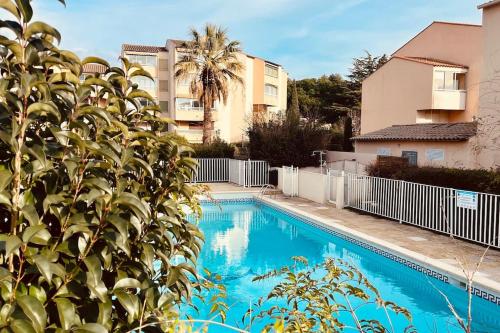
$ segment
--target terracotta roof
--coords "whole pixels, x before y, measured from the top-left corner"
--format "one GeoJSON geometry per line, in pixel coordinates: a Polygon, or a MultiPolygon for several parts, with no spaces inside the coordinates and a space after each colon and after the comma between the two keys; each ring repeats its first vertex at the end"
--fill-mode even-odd
{"type": "Polygon", "coordinates": [[[487,7],[493,6],[499,4],[500,4],[500,0],[492,0],[490,1],[489,1],[478,6],[477,8],[480,9],[489,8],[487,7]]]}
{"type": "Polygon", "coordinates": [[[167,52],[167,50],[165,47],[159,46],[136,45],[134,45],[136,44],[123,44],[122,46],[122,50],[124,51],[141,52],[154,53],[163,52],[167,52]]]}
{"type": "Polygon", "coordinates": [[[465,141],[476,134],[477,126],[476,122],[464,122],[462,123],[433,123],[423,124],[401,125],[395,125],[376,131],[365,134],[352,138],[354,141],[465,141]]]}
{"type": "Polygon", "coordinates": [[[419,57],[399,56],[393,56],[393,58],[407,60],[416,62],[429,65],[443,67],[462,68],[467,69],[468,67],[464,65],[459,64],[446,61],[432,58],[419,57]]]}
{"type": "Polygon", "coordinates": [[[82,73],[90,73],[92,74],[97,73],[101,74],[105,73],[107,69],[106,66],[99,64],[84,64],[83,67],[82,73]]]}

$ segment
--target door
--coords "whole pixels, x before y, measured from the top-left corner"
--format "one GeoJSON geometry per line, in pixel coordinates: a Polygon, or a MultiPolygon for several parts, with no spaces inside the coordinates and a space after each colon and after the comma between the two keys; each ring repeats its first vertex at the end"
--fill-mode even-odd
{"type": "Polygon", "coordinates": [[[402,157],[407,158],[408,160],[409,165],[414,166],[418,165],[417,164],[418,159],[418,155],[416,151],[402,151],[402,157]]]}

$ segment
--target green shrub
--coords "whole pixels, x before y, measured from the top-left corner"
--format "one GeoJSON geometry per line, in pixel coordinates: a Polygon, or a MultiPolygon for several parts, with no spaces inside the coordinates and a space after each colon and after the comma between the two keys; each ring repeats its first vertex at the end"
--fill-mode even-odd
{"type": "Polygon", "coordinates": [[[235,148],[233,145],[226,142],[220,138],[215,138],[213,141],[207,144],[196,144],[192,145],[194,152],[194,157],[203,158],[234,158],[235,148]]]}
{"type": "Polygon", "coordinates": [[[203,237],[197,226],[186,220],[183,208],[187,205],[199,212],[193,189],[188,183],[194,171],[195,163],[189,156],[190,149],[164,133],[170,120],[154,116],[159,109],[150,95],[131,83],[134,76],[152,77],[141,66],[122,59],[124,68],[112,67],[104,60],[92,57],[81,62],[73,52],[59,49],[54,42],[61,39],[58,30],[42,22],[31,22],[33,10],[29,0],[0,1],[0,6],[13,21],[1,21],[2,27],[12,30],[12,40],[2,35],[0,42],[0,220],[0,325],[3,332],[136,332],[141,324],[155,322],[173,312],[175,306],[189,298],[193,289],[196,259],[201,247],[203,237]],[[106,75],[90,74],[81,82],[82,64],[97,63],[107,67],[106,75]],[[154,105],[142,107],[139,99],[149,99],[154,105]]]}
{"type": "Polygon", "coordinates": [[[256,124],[248,130],[249,140],[249,154],[251,159],[267,160],[271,166],[280,167],[284,165],[291,165],[300,167],[313,166],[319,166],[318,156],[311,156],[314,150],[326,150],[330,141],[330,131],[312,123],[298,125],[288,124],[285,122],[271,121],[266,123],[256,124]]]}
{"type": "Polygon", "coordinates": [[[388,163],[387,161],[383,163],[376,163],[368,167],[368,174],[372,176],[395,179],[418,183],[480,192],[496,194],[500,194],[500,172],[496,171],[483,170],[479,169],[467,169],[436,167],[423,167],[411,166],[401,167],[401,163],[394,161],[394,163],[388,163]]]}

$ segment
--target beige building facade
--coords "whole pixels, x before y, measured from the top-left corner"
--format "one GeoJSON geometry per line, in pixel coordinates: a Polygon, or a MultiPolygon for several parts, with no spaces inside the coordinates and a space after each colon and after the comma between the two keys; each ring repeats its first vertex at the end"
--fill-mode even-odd
{"type": "MultiPolygon", "coordinates": [[[[237,56],[244,65],[244,71],[239,75],[243,78],[244,84],[233,82],[229,88],[228,99],[226,103],[218,102],[214,105],[212,116],[212,135],[219,137],[228,142],[234,143],[246,140],[246,131],[254,120],[266,119],[286,110],[287,96],[287,85],[288,75],[281,65],[259,58],[241,53],[237,56]]],[[[158,102],[165,116],[172,118],[176,123],[172,130],[185,137],[192,143],[201,143],[202,137],[203,107],[196,98],[190,93],[189,80],[179,80],[175,78],[175,63],[182,57],[181,41],[168,39],[164,47],[124,44],[122,48],[122,55],[131,61],[139,63],[155,78],[154,82],[141,77],[135,78],[140,87],[150,93],[158,102]]]]}
{"type": "Polygon", "coordinates": [[[421,165],[495,169],[500,167],[500,145],[496,146],[494,135],[500,128],[490,129],[485,126],[500,123],[499,85],[500,61],[500,1],[495,0],[480,6],[483,13],[483,25],[442,22],[434,22],[393,53],[389,61],[363,82],[362,91],[361,136],[354,138],[356,152],[409,157],[411,162],[421,165]],[[408,125],[405,129],[407,133],[402,132],[400,125],[408,125]]]}

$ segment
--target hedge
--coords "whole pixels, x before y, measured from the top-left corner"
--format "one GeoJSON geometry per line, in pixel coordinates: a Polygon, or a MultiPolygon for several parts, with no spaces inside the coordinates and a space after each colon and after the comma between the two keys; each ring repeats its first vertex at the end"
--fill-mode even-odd
{"type": "Polygon", "coordinates": [[[219,138],[215,138],[211,143],[205,144],[193,144],[192,147],[195,151],[192,157],[205,158],[234,158],[235,151],[235,147],[231,144],[230,144],[219,138]]]}
{"type": "Polygon", "coordinates": [[[283,123],[276,121],[271,121],[267,123],[256,124],[248,130],[249,140],[249,156],[251,159],[264,160],[268,161],[272,167],[290,166],[291,165],[300,167],[313,166],[319,166],[319,161],[318,156],[312,156],[312,152],[316,150],[326,150],[330,141],[330,131],[315,124],[303,124],[299,125],[283,123]]]}
{"type": "Polygon", "coordinates": [[[368,174],[371,176],[402,180],[412,182],[451,188],[496,194],[500,194],[500,172],[492,170],[474,169],[447,168],[443,167],[423,167],[409,166],[401,167],[401,164],[396,162],[392,165],[385,160],[384,163],[376,163],[368,167],[368,174]]]}

